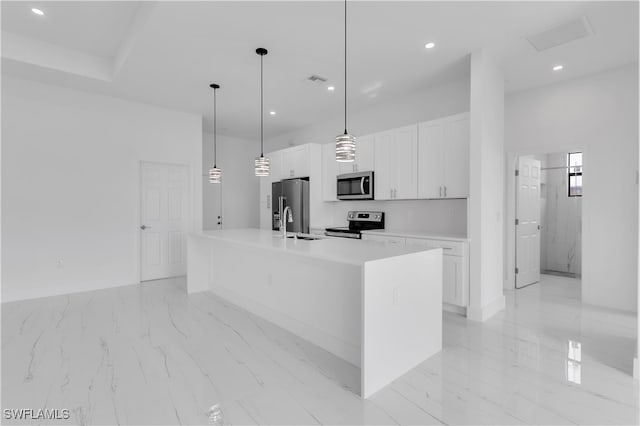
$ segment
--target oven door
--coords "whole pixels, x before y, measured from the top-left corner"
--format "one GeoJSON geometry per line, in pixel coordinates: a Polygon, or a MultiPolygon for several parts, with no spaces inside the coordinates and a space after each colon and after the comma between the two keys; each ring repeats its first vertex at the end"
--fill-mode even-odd
{"type": "Polygon", "coordinates": [[[364,172],[360,173],[355,173],[339,175],[337,177],[337,198],[341,200],[370,200],[374,198],[373,183],[373,172],[364,172]]]}

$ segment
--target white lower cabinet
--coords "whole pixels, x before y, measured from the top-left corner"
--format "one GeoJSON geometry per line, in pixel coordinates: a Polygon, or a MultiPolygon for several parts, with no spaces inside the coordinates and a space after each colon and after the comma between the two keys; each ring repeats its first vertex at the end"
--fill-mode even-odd
{"type": "Polygon", "coordinates": [[[390,245],[418,247],[428,249],[443,248],[443,302],[447,304],[459,307],[466,308],[468,304],[469,281],[468,272],[468,242],[463,241],[440,240],[427,238],[401,237],[370,234],[362,233],[362,240],[377,241],[390,245]]]}

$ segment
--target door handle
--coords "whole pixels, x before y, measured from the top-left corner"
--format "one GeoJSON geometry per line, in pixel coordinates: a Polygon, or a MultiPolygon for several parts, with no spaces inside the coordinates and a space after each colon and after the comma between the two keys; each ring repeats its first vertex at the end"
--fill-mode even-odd
{"type": "Polygon", "coordinates": [[[362,177],[361,179],[360,186],[361,194],[364,195],[365,195],[365,191],[364,187],[365,177],[362,177]]]}
{"type": "Polygon", "coordinates": [[[150,226],[142,225],[140,227],[141,230],[149,229],[151,228],[150,226]]]}
{"type": "Polygon", "coordinates": [[[219,225],[221,225],[221,222],[219,221],[216,223],[219,225]]]}

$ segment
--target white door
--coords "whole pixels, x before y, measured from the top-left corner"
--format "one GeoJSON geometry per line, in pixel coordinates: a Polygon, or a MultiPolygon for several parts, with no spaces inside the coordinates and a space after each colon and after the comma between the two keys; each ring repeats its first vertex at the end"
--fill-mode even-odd
{"type": "Polygon", "coordinates": [[[518,162],[517,193],[516,204],[516,289],[539,281],[540,277],[540,178],[540,161],[520,156],[518,162]]]}
{"type": "Polygon", "coordinates": [[[208,175],[203,177],[203,230],[213,230],[222,229],[222,191],[223,183],[217,184],[210,184],[208,175]]]}
{"type": "Polygon", "coordinates": [[[443,155],[443,184],[444,188],[443,195],[446,198],[465,198],[469,196],[469,151],[470,147],[469,124],[469,120],[468,113],[454,116],[445,119],[444,132],[443,155]]]}
{"type": "Polygon", "coordinates": [[[418,139],[417,134],[417,124],[393,130],[393,144],[391,154],[392,163],[391,169],[395,171],[395,181],[393,198],[402,199],[417,199],[417,185],[418,181],[417,160],[418,149],[417,148],[418,139]]]}
{"type": "Polygon", "coordinates": [[[428,199],[443,198],[443,188],[442,177],[443,159],[442,148],[444,136],[444,120],[434,120],[419,124],[418,133],[419,140],[418,147],[418,184],[419,198],[428,199]]]}
{"type": "Polygon", "coordinates": [[[141,239],[141,281],[151,280],[184,275],[186,271],[186,237],[189,227],[189,199],[188,182],[189,170],[187,166],[147,163],[141,163],[141,221],[140,225],[141,239]]]}

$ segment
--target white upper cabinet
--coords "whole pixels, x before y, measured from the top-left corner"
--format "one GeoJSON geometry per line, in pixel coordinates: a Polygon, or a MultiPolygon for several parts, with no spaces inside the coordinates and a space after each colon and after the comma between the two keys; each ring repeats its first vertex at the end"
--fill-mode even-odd
{"type": "MultiPolygon", "coordinates": [[[[356,137],[356,154],[354,162],[344,163],[339,163],[339,174],[370,171],[374,170],[375,142],[375,135],[368,135],[356,137]]],[[[335,148],[335,144],[331,144],[335,148]]]]}
{"type": "Polygon", "coordinates": [[[322,145],[322,176],[323,182],[322,186],[323,194],[323,201],[337,201],[337,186],[336,177],[339,172],[339,164],[336,160],[335,147],[335,143],[330,143],[322,145]]]}
{"type": "Polygon", "coordinates": [[[400,199],[415,199],[418,195],[417,187],[418,175],[417,150],[418,139],[417,137],[418,129],[416,124],[375,134],[375,149],[374,162],[375,198],[379,200],[400,199]]]}
{"type": "Polygon", "coordinates": [[[467,198],[469,193],[469,113],[460,114],[418,124],[418,198],[467,198]]]}
{"type": "Polygon", "coordinates": [[[419,198],[440,198],[442,194],[443,157],[442,148],[444,137],[444,124],[442,119],[419,124],[418,133],[419,137],[418,152],[418,182],[419,198]]]}
{"type": "Polygon", "coordinates": [[[270,159],[270,172],[269,177],[259,178],[264,179],[270,182],[280,181],[283,177],[282,164],[282,151],[277,151],[269,153],[265,154],[265,158],[266,157],[270,159]]]}
{"type": "Polygon", "coordinates": [[[445,198],[465,198],[469,196],[469,169],[470,165],[469,158],[470,142],[469,119],[469,114],[465,113],[445,118],[444,133],[444,139],[446,142],[444,145],[443,156],[444,172],[445,198]]]}
{"type": "Polygon", "coordinates": [[[304,144],[306,145],[295,146],[281,151],[282,155],[282,179],[304,177],[308,177],[310,168],[309,169],[310,144],[304,144]]]}

